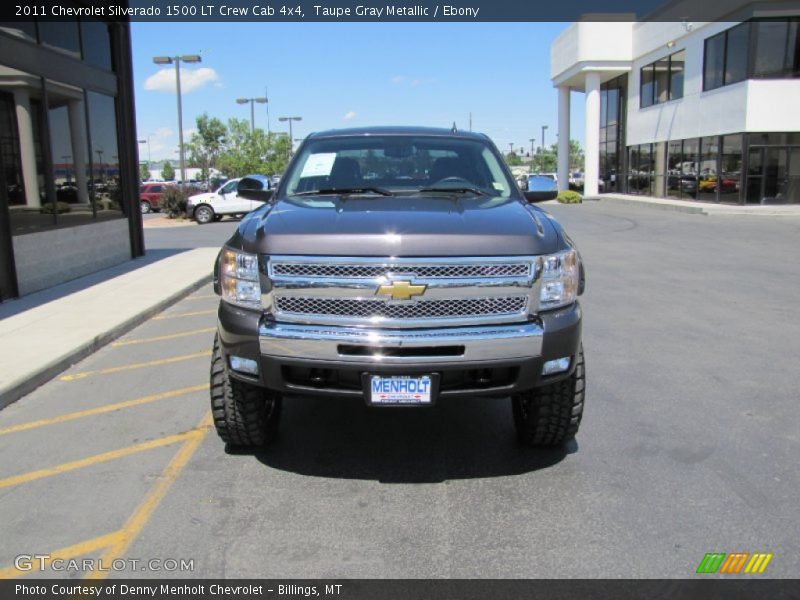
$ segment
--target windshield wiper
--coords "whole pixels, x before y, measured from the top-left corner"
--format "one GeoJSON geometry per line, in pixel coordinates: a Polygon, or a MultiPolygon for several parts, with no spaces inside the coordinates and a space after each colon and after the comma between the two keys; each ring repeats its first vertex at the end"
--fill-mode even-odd
{"type": "Polygon", "coordinates": [[[424,192],[445,193],[464,194],[469,193],[482,196],[489,194],[477,187],[459,186],[460,187],[434,187],[422,188],[417,191],[421,193],[424,192]]]}
{"type": "Polygon", "coordinates": [[[390,196],[394,195],[392,192],[386,189],[378,187],[368,187],[338,188],[327,188],[300,192],[290,195],[297,196],[326,195],[342,195],[365,194],[372,193],[384,196],[390,196]]]}

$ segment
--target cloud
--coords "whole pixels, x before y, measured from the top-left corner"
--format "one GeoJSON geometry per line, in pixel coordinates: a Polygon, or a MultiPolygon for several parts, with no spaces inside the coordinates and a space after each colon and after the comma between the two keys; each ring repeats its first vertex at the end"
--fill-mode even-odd
{"type": "MultiPolygon", "coordinates": [[[[182,93],[187,93],[200,88],[209,83],[216,82],[219,78],[217,73],[213,68],[204,67],[193,69],[188,69],[184,66],[181,70],[181,83],[182,93]]],[[[157,91],[174,93],[176,91],[175,80],[175,73],[173,68],[169,67],[160,70],[146,79],[144,84],[144,88],[149,91],[157,91]]]]}
{"type": "Polygon", "coordinates": [[[348,111],[343,117],[343,121],[347,121],[351,120],[357,116],[357,113],[354,111],[348,111]]]}
{"type": "Polygon", "coordinates": [[[407,77],[402,75],[396,75],[390,79],[391,83],[397,84],[401,84],[405,82],[407,79],[407,77]]]}

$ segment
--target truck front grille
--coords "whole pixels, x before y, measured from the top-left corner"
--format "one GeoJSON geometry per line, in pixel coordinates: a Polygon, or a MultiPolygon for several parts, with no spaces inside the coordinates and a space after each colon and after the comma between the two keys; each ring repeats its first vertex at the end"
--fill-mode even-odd
{"type": "Polygon", "coordinates": [[[531,262],[474,264],[414,264],[409,262],[390,264],[337,264],[276,262],[270,264],[273,275],[283,277],[335,279],[377,279],[399,274],[432,279],[473,278],[525,277],[530,274],[531,262]]]}
{"type": "Polygon", "coordinates": [[[537,311],[542,263],[541,258],[533,256],[463,257],[349,257],[289,256],[266,256],[262,302],[267,313],[278,322],[406,329],[523,323],[537,311]],[[396,287],[399,292],[396,296],[379,290],[396,287]],[[402,290],[414,287],[414,295],[403,296],[402,290]]]}
{"type": "Polygon", "coordinates": [[[323,316],[364,319],[424,319],[467,318],[518,315],[524,314],[527,304],[527,296],[488,298],[421,300],[409,303],[394,303],[380,299],[295,297],[277,297],[276,308],[280,313],[311,316],[323,316]]]}

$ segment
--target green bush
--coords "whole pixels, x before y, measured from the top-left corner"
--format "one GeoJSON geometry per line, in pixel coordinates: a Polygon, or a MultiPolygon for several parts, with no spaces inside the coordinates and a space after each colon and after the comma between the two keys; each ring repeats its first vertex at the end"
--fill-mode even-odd
{"type": "Polygon", "coordinates": [[[577,192],[569,190],[563,190],[558,193],[557,198],[558,202],[566,204],[573,204],[582,203],[581,195],[577,192]]]}
{"type": "Polygon", "coordinates": [[[53,214],[55,211],[59,214],[71,212],[71,208],[70,205],[64,202],[56,202],[55,206],[51,203],[44,205],[40,208],[40,213],[45,214],[53,214]]]}
{"type": "Polygon", "coordinates": [[[159,201],[159,208],[170,218],[178,218],[185,215],[188,193],[187,191],[178,186],[173,186],[169,185],[165,190],[159,201]]]}

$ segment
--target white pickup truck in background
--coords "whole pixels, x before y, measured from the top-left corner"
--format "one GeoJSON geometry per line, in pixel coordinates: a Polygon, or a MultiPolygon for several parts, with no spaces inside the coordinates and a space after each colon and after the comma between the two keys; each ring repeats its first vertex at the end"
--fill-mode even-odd
{"type": "Polygon", "coordinates": [[[270,177],[260,176],[248,176],[243,178],[231,179],[214,192],[202,193],[190,196],[187,201],[187,216],[194,219],[200,224],[205,224],[221,220],[224,215],[242,216],[262,206],[265,202],[241,197],[237,191],[240,181],[245,180],[252,183],[253,189],[264,190],[271,189],[270,177]]]}

